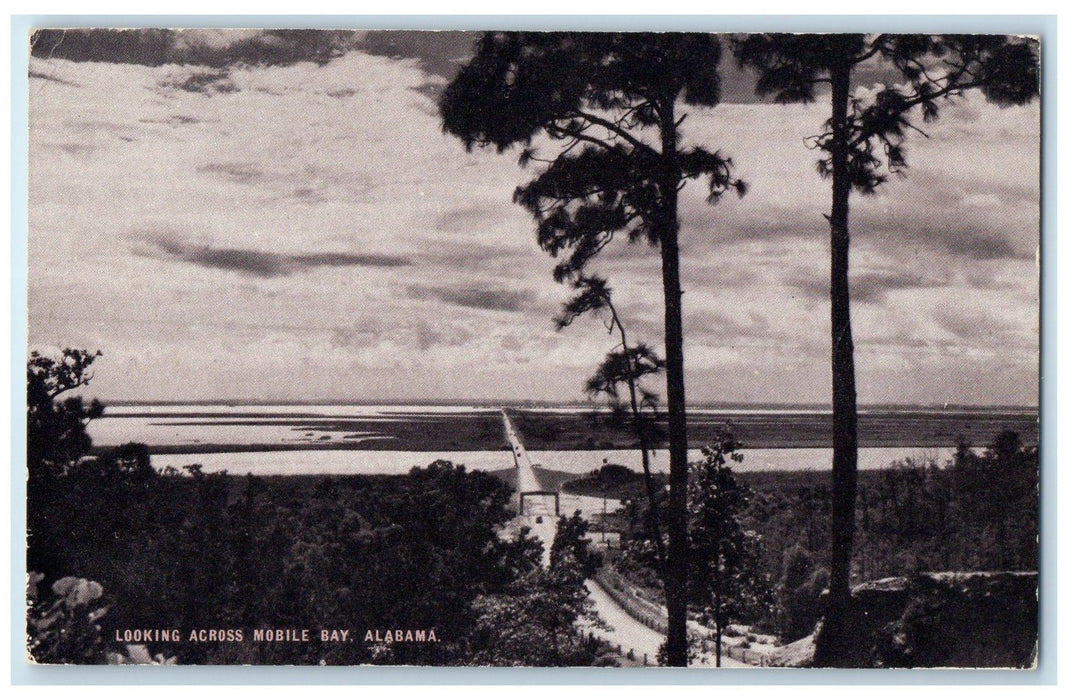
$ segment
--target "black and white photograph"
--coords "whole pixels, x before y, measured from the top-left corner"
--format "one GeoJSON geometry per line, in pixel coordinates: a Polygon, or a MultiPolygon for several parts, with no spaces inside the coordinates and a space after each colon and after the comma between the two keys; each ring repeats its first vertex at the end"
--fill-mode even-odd
{"type": "Polygon", "coordinates": [[[24,37],[28,64],[27,343],[12,351],[26,363],[25,474],[26,662],[33,665],[576,667],[744,669],[1013,669],[1022,676],[1040,669],[1040,413],[1043,37],[1016,33],[880,33],[874,21],[836,34],[718,30],[707,31],[433,30],[38,26],[24,37]]]}

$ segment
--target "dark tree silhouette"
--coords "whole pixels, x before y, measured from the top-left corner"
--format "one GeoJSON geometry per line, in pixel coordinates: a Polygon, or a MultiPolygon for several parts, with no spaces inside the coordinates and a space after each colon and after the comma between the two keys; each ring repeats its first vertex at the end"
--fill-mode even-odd
{"type": "Polygon", "coordinates": [[[100,353],[86,350],[66,348],[58,359],[31,352],[27,365],[27,466],[31,482],[50,479],[68,470],[91,449],[92,443],[85,429],[89,421],[103,415],[104,405],[95,399],[87,404],[81,396],[62,396],[89,384],[92,378],[91,366],[100,353]]]}
{"type": "Polygon", "coordinates": [[[589,529],[589,524],[577,510],[572,516],[562,516],[558,522],[556,534],[550,548],[550,568],[562,566],[567,559],[571,560],[577,571],[580,582],[592,577],[603,563],[603,556],[590,550],[591,542],[587,536],[589,529]]]}
{"type": "Polygon", "coordinates": [[[741,463],[740,447],[729,430],[717,433],[711,445],[703,449],[704,460],[692,465],[693,473],[689,486],[689,501],[691,546],[694,553],[691,580],[694,601],[702,606],[701,620],[714,628],[716,664],[720,668],[722,661],[722,635],[727,626],[746,614],[753,616],[770,609],[770,586],[758,570],[759,537],[752,531],[743,526],[742,517],[750,502],[751,490],[737,480],[727,460],[741,463]]]}
{"type": "Polygon", "coordinates": [[[766,34],[734,38],[732,42],[737,63],[758,70],[757,92],[783,103],[814,101],[818,86],[830,87],[831,115],[824,132],[809,138],[808,144],[824,154],[817,164],[818,173],[832,179],[831,232],[831,301],[833,452],[832,546],[830,592],[824,623],[817,645],[816,665],[838,665],[849,645],[850,573],[857,477],[857,420],[855,374],[848,276],[849,252],[849,197],[852,190],[871,195],[893,173],[901,173],[907,165],[903,141],[910,130],[926,136],[915,121],[932,122],[939,116],[939,104],[977,87],[988,100],[1003,106],[1024,104],[1038,95],[1038,43],[1029,38],[983,35],[839,35],[766,34]],[[900,78],[900,84],[880,89],[870,100],[859,100],[852,94],[857,70],[867,64],[892,71],[900,78]]]}
{"type": "Polygon", "coordinates": [[[572,283],[577,293],[566,302],[561,312],[554,318],[558,331],[568,326],[581,314],[607,310],[609,318],[604,322],[610,333],[618,331],[621,340],[617,347],[609,351],[594,375],[587,380],[586,391],[592,396],[603,394],[609,397],[618,409],[630,412],[629,424],[639,442],[646,493],[648,500],[648,523],[656,551],[657,570],[663,582],[666,563],[666,552],[657,504],[657,486],[651,472],[650,453],[660,433],[656,425],[658,396],[640,385],[643,377],[660,373],[665,363],[653,350],[643,343],[632,345],[628,340],[627,332],[612,298],[612,291],[605,280],[596,276],[581,276],[572,283]],[[623,409],[620,399],[620,385],[626,387],[628,406],[623,409]]]}
{"type": "Polygon", "coordinates": [[[665,313],[665,343],[671,490],[668,511],[668,562],[665,591],[669,616],[668,663],[686,666],[686,585],[687,568],[686,503],[687,446],[682,342],[683,338],[678,239],[678,192],[688,180],[707,176],[712,202],[731,190],[744,193],[744,185],[732,176],[730,160],[715,152],[681,145],[679,103],[713,106],[719,101],[719,41],[709,34],[581,33],[487,33],[477,44],[476,55],[443,92],[440,106],[445,131],[461,138],[467,147],[494,146],[500,152],[521,144],[520,164],[542,163],[546,166],[537,177],[517,189],[513,198],[535,216],[539,245],[555,257],[566,254],[553,273],[559,282],[579,276],[589,261],[619,234],[660,247],[665,313]],[[543,159],[532,146],[534,137],[544,134],[555,148],[552,155],[543,159]]]}
{"type": "Polygon", "coordinates": [[[506,590],[478,597],[472,606],[476,617],[468,643],[469,661],[479,665],[510,666],[559,666],[594,665],[594,651],[599,645],[586,639],[575,624],[583,619],[592,620],[595,625],[603,626],[591,603],[585,583],[602,564],[602,556],[590,550],[591,542],[587,536],[589,525],[577,511],[572,517],[561,517],[550,550],[549,567],[541,567],[542,542],[528,538],[529,531],[524,527],[509,544],[529,556],[523,563],[521,575],[506,590]]]}

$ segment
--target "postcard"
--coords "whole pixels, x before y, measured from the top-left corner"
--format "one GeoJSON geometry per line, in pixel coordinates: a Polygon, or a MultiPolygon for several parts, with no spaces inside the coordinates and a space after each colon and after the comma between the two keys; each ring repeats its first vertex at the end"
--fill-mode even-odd
{"type": "Polygon", "coordinates": [[[1021,34],[757,33],[38,27],[28,37],[28,303],[26,481],[27,664],[565,667],[842,668],[1038,668],[1041,38],[1021,34]]]}

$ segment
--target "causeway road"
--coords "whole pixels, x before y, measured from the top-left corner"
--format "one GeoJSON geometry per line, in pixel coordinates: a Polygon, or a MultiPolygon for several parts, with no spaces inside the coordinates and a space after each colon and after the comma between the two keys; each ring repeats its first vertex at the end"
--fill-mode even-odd
{"type": "Polygon", "coordinates": [[[517,472],[517,495],[522,504],[522,514],[515,521],[518,525],[528,527],[533,535],[543,542],[543,566],[549,566],[550,551],[557,529],[558,517],[556,513],[556,496],[548,495],[537,495],[522,497],[524,493],[546,491],[534,471],[534,465],[520,439],[514,425],[504,409],[501,413],[506,436],[510,444],[517,472]]]}

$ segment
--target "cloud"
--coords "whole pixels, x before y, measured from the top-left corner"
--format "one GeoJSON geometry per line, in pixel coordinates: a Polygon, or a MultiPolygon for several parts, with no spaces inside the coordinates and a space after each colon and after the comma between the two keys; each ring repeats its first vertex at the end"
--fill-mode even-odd
{"type": "Polygon", "coordinates": [[[331,252],[325,253],[288,254],[246,249],[222,248],[207,246],[197,246],[164,238],[158,238],[151,241],[163,259],[176,260],[207,268],[227,270],[263,278],[281,277],[320,267],[398,267],[410,265],[410,260],[399,256],[331,252]]]}
{"type": "Polygon", "coordinates": [[[422,351],[426,351],[437,346],[449,347],[453,348],[462,346],[472,339],[473,335],[470,330],[460,325],[446,322],[431,322],[424,320],[419,320],[414,327],[416,346],[422,351]]]}
{"type": "Polygon", "coordinates": [[[164,89],[174,89],[203,94],[210,96],[235,92],[239,89],[230,78],[228,71],[195,71],[178,78],[160,81],[160,87],[164,89]]]}
{"type": "Polygon", "coordinates": [[[412,285],[408,287],[409,294],[416,299],[435,299],[446,303],[463,307],[485,310],[515,312],[526,310],[535,299],[535,295],[530,290],[519,290],[472,287],[453,288],[437,286],[412,285]]]}
{"type": "MultiPolygon", "coordinates": [[[[268,377],[274,398],[499,396],[580,399],[583,380],[615,341],[593,317],[555,334],[550,320],[570,290],[551,281],[554,260],[536,246],[534,221],[510,199],[516,185],[531,179],[510,154],[466,150],[443,132],[427,85],[441,85],[444,77],[419,56],[424,49],[397,44],[374,56],[357,49],[322,64],[159,65],[31,58],[29,188],[29,327],[31,343],[100,347],[108,360],[93,384],[105,398],[255,397],[268,377]],[[238,89],[207,95],[175,87],[195,75],[223,76],[238,89]]],[[[927,139],[910,139],[910,176],[890,181],[878,196],[851,199],[855,335],[860,401],[969,399],[1026,404],[1037,392],[1038,111],[1030,108],[999,110],[974,99],[966,122],[947,109],[927,139]],[[976,307],[1005,323],[992,336],[959,337],[939,320],[938,310],[976,307]],[[945,390],[926,381],[951,376],[945,390]]],[[[680,205],[688,393],[695,400],[826,401],[829,395],[828,232],[829,184],[814,173],[815,156],[801,141],[827,118],[824,102],[809,107],[735,103],[690,112],[682,129],[686,143],[723,149],[752,188],[748,196],[708,206],[697,183],[683,190],[680,205]]],[[[619,240],[592,263],[612,284],[629,333],[656,346],[664,335],[659,252],[619,240]]],[[[247,35],[202,37],[203,51],[225,51],[247,35]]]]}
{"type": "Polygon", "coordinates": [[[955,210],[956,219],[941,217],[897,215],[890,221],[873,221],[867,217],[858,217],[857,225],[853,226],[855,246],[862,249],[875,249],[896,253],[903,262],[918,255],[936,257],[940,260],[953,259],[959,266],[988,261],[1008,262],[1033,260],[1038,241],[1037,219],[1034,223],[1008,220],[1012,217],[992,212],[986,221],[963,210],[955,210]]]}
{"type": "MultiPolygon", "coordinates": [[[[1004,110],[973,95],[943,106],[940,121],[925,127],[931,138],[914,135],[907,141],[909,168],[903,177],[892,177],[874,197],[851,197],[851,231],[858,246],[873,235],[886,237],[879,246],[915,248],[972,259],[1031,257],[1038,243],[1039,179],[1038,157],[1039,105],[1004,110]]],[[[680,200],[680,212],[694,234],[708,233],[708,245],[719,246],[747,239],[793,237],[815,233],[826,236],[830,199],[830,184],[815,174],[816,154],[805,147],[803,137],[818,131],[830,112],[824,100],[808,106],[725,104],[711,110],[693,110],[682,131],[687,141],[717,148],[733,158],[736,174],[750,183],[750,192],[741,202],[729,197],[711,208],[701,198],[702,184],[688,185],[680,200]]]]}
{"type": "Polygon", "coordinates": [[[1003,325],[991,318],[981,310],[939,309],[934,316],[940,327],[952,333],[956,338],[969,339],[984,335],[991,335],[1002,329],[1003,325]]]}
{"type": "Polygon", "coordinates": [[[978,234],[967,238],[957,238],[949,237],[941,239],[948,252],[968,257],[977,260],[989,260],[1010,259],[1029,260],[1034,256],[1026,252],[1017,250],[1013,243],[1005,238],[989,235],[978,234]]]}
{"type": "Polygon", "coordinates": [[[62,143],[60,144],[48,144],[48,146],[56,148],[65,152],[73,156],[77,156],[81,157],[91,155],[98,148],[92,144],[78,143],[62,143]]]}
{"type": "MultiPolygon", "coordinates": [[[[854,272],[850,274],[849,287],[851,301],[859,303],[878,303],[884,301],[887,294],[893,291],[931,288],[945,285],[942,281],[936,280],[921,274],[903,271],[881,271],[877,272],[854,272]]],[[[829,297],[829,279],[811,277],[795,278],[788,284],[809,297],[823,300],[829,297]]]]}
{"type": "MultiPolygon", "coordinates": [[[[360,49],[372,55],[394,58],[417,58],[423,70],[447,80],[455,76],[464,62],[473,55],[477,32],[450,31],[375,31],[366,33],[359,42],[360,49]]],[[[416,89],[433,91],[440,84],[435,81],[415,87],[416,89]]]]}
{"type": "Polygon", "coordinates": [[[743,336],[755,336],[767,334],[770,330],[768,320],[763,314],[752,312],[742,314],[743,318],[738,318],[728,313],[702,308],[692,311],[686,327],[687,332],[711,335],[728,338],[743,336]]]}
{"type": "Polygon", "coordinates": [[[466,206],[450,210],[440,215],[435,223],[435,229],[450,232],[467,232],[476,231],[483,227],[495,225],[497,218],[497,207],[491,207],[487,205],[481,206],[466,206]]]}
{"type": "Polygon", "coordinates": [[[198,171],[211,174],[216,174],[232,181],[242,183],[262,182],[265,178],[265,171],[254,163],[210,163],[197,167],[198,171]]]}
{"type": "Polygon", "coordinates": [[[851,299],[861,303],[876,303],[882,301],[887,293],[894,291],[921,289],[926,289],[943,286],[944,282],[920,274],[908,272],[862,272],[851,276],[850,285],[850,291],[851,299]]]}
{"type": "MultiPolygon", "coordinates": [[[[106,28],[84,29],[40,29],[31,36],[31,56],[40,59],[60,59],[78,62],[97,62],[158,67],[168,65],[193,68],[161,81],[158,86],[164,91],[178,90],[211,96],[236,92],[241,88],[231,80],[231,74],[236,68],[254,66],[289,66],[304,62],[322,66],[352,50],[363,33],[344,30],[300,30],[286,29],[270,30],[205,28],[183,29],[116,29],[106,28]]],[[[31,76],[56,81],[54,76],[38,70],[31,70],[31,76]]]]}
{"type": "Polygon", "coordinates": [[[71,118],[66,121],[66,125],[71,129],[101,140],[105,138],[115,138],[121,141],[130,142],[136,141],[143,137],[143,131],[135,125],[122,123],[117,121],[71,118]]]}
{"type": "Polygon", "coordinates": [[[195,65],[224,68],[240,64],[247,65],[276,66],[308,61],[322,65],[352,49],[359,38],[360,33],[344,30],[252,30],[207,28],[185,29],[44,29],[34,32],[30,39],[32,56],[44,59],[62,59],[79,62],[105,62],[155,66],[168,64],[195,65]]]}
{"type": "Polygon", "coordinates": [[[195,124],[199,124],[204,121],[192,115],[173,114],[165,118],[147,118],[139,120],[141,123],[152,124],[164,124],[176,126],[195,124]]]}
{"type": "Polygon", "coordinates": [[[43,71],[30,69],[28,72],[28,78],[35,78],[73,87],[80,87],[77,83],[59,78],[43,71]]]}

